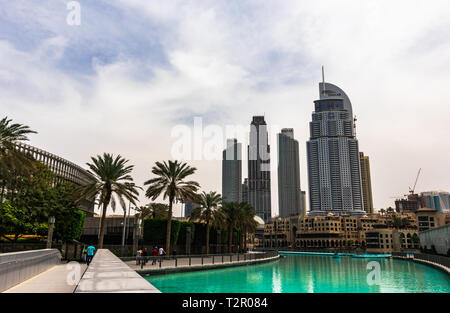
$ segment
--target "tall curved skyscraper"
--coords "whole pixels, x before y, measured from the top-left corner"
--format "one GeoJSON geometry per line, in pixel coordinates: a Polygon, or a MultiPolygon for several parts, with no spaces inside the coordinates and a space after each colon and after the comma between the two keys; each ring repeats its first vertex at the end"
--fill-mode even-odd
{"type": "Polygon", "coordinates": [[[324,215],[331,213],[338,215],[348,214],[356,216],[361,216],[365,214],[363,210],[359,153],[358,141],[355,136],[352,107],[350,100],[343,90],[332,84],[323,82],[319,84],[320,100],[314,101],[315,107],[310,124],[310,139],[307,144],[308,169],[310,210],[309,215],[324,215]]]}

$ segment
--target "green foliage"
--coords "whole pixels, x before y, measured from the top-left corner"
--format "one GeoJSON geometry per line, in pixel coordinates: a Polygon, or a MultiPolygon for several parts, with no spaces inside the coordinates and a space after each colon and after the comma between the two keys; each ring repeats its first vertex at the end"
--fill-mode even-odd
{"type": "Polygon", "coordinates": [[[196,232],[196,226],[194,223],[190,222],[181,222],[180,232],[179,233],[178,240],[178,244],[186,244],[187,227],[190,227],[191,229],[191,243],[195,242],[194,241],[195,236],[196,232]]]}
{"type": "Polygon", "coordinates": [[[45,228],[46,230],[46,225],[37,221],[33,220],[32,216],[28,215],[26,209],[13,206],[11,204],[7,199],[4,202],[0,204],[0,236],[11,235],[15,235],[14,241],[17,241],[18,237],[22,234],[31,233],[41,233],[45,228]]]}
{"type": "Polygon", "coordinates": [[[28,234],[47,235],[48,229],[48,219],[51,215],[55,217],[54,240],[78,239],[81,235],[81,231],[84,221],[85,213],[77,210],[76,200],[74,196],[76,188],[72,183],[63,183],[54,185],[55,177],[49,169],[42,163],[35,161],[35,171],[33,175],[17,175],[11,182],[14,184],[6,196],[7,200],[2,204],[0,218],[0,235],[14,235],[14,240],[17,241],[20,235],[28,234]]]}
{"type": "MultiPolygon", "coordinates": [[[[144,219],[144,243],[149,244],[166,244],[166,236],[165,236],[167,229],[167,219],[144,219]]],[[[176,220],[171,220],[171,236],[170,241],[175,245],[177,244],[178,238],[180,232],[181,226],[181,222],[176,220]]]]}

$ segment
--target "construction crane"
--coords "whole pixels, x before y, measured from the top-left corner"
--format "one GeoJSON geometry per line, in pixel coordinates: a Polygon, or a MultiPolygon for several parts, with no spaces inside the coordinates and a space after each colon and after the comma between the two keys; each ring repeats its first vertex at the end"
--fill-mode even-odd
{"type": "Polygon", "coordinates": [[[409,187],[409,193],[412,195],[414,195],[415,190],[419,176],[421,172],[421,168],[420,168],[417,174],[414,185],[413,184],[413,188],[409,187]]]}

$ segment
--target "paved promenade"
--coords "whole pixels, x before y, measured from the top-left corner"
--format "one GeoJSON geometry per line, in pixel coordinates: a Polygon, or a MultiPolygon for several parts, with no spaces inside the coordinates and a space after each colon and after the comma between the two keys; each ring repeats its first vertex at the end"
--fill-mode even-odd
{"type": "Polygon", "coordinates": [[[6,293],[73,293],[81,277],[87,268],[86,264],[79,264],[79,268],[65,264],[59,264],[61,265],[56,265],[49,269],[3,292],[6,293]],[[79,275],[75,275],[75,271],[79,271],[79,275]]]}

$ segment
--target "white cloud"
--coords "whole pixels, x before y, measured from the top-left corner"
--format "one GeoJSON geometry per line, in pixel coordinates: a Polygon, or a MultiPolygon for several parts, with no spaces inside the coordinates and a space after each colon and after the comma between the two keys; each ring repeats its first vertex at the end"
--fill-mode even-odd
{"type": "MultiPolygon", "coordinates": [[[[269,124],[295,128],[295,134],[300,143],[302,188],[307,190],[306,149],[313,101],[318,97],[317,83],[320,79],[320,65],[325,64],[327,80],[340,86],[350,95],[358,121],[358,135],[361,150],[371,157],[373,189],[376,208],[394,204],[391,196],[405,193],[419,167],[423,168],[419,189],[449,189],[447,161],[450,156],[450,147],[444,143],[449,134],[450,111],[445,94],[450,76],[449,6],[446,1],[333,1],[151,1],[126,0],[100,4],[115,6],[122,19],[116,20],[108,15],[109,11],[96,8],[93,4],[82,2],[82,23],[77,29],[63,28],[58,24],[65,20],[65,10],[58,15],[59,6],[50,0],[31,13],[22,3],[7,10],[7,17],[26,21],[24,28],[38,25],[35,31],[44,38],[28,50],[15,46],[12,39],[0,41],[0,109],[8,115],[40,132],[32,138],[32,143],[82,165],[94,154],[105,152],[120,153],[136,165],[135,176],[138,184],[148,179],[153,161],[170,158],[171,145],[170,130],[175,123],[191,122],[194,115],[202,115],[210,123],[249,125],[252,115],[264,114],[269,124]],[[66,68],[74,50],[80,55],[88,49],[92,73],[78,73],[66,68]],[[152,46],[161,49],[167,63],[146,59],[145,55],[153,53],[152,46]],[[149,22],[155,28],[147,33],[139,25],[149,22]]],[[[221,191],[220,162],[195,161],[199,171],[196,177],[205,189],[221,191]]],[[[276,173],[272,174],[273,206],[276,212],[276,173]]]]}

